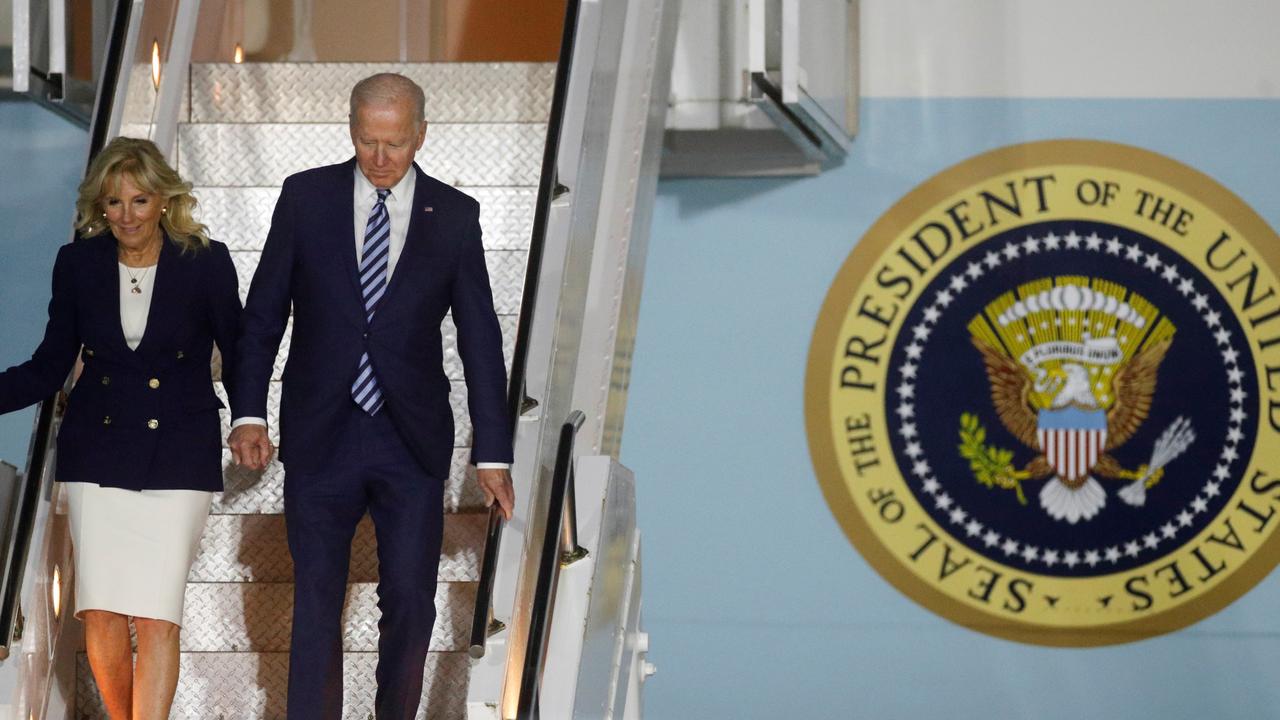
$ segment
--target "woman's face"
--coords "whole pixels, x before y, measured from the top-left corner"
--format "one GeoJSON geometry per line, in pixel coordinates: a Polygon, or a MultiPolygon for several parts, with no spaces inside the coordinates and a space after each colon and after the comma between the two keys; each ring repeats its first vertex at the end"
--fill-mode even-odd
{"type": "Polygon", "coordinates": [[[101,202],[110,229],[119,243],[130,250],[142,250],[160,238],[159,225],[165,200],[158,195],[145,192],[138,188],[130,177],[122,175],[106,182],[107,191],[103,196],[101,202]]]}

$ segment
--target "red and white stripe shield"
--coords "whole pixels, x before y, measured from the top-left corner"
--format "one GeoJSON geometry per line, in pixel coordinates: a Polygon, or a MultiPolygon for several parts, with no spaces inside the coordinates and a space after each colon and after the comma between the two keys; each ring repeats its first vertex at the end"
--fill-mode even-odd
{"type": "Polygon", "coordinates": [[[1044,410],[1040,412],[1037,432],[1038,440],[1047,460],[1054,468],[1059,478],[1070,484],[1085,480],[1105,447],[1107,435],[1105,411],[1082,411],[1077,409],[1056,410],[1044,410]]]}

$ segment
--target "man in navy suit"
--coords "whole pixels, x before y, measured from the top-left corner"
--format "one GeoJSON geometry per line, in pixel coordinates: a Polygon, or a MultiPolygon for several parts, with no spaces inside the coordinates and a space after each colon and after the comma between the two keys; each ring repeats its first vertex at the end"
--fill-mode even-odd
{"type": "Polygon", "coordinates": [[[358,521],[367,510],[374,521],[379,554],[379,653],[376,706],[378,720],[415,718],[435,613],[434,597],[442,531],[442,486],[448,476],[455,432],[439,331],[446,312],[452,311],[465,373],[478,483],[508,519],[515,501],[509,469],[512,453],[501,337],[487,275],[476,200],[423,173],[412,160],[425,140],[424,91],[404,76],[383,73],[364,79],[352,90],[350,124],[355,159],[302,172],[286,178],[247,300],[238,352],[240,376],[232,403],[238,413],[229,442],[235,462],[257,469],[266,465],[272,450],[265,427],[267,387],[291,306],[294,324],[290,356],[284,371],[280,416],[286,526],[296,580],[287,715],[294,720],[340,719],[342,702],[342,649],[341,622],[351,541],[358,521]]]}

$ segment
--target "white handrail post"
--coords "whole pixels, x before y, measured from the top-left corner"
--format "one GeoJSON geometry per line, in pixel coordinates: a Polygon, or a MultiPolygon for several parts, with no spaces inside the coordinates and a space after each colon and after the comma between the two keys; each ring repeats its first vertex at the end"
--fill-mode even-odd
{"type": "Polygon", "coordinates": [[[199,13],[200,0],[179,0],[176,12],[167,59],[163,67],[153,123],[152,139],[171,164],[175,164],[176,136],[179,112],[181,108],[199,13]]]}
{"type": "Polygon", "coordinates": [[[30,0],[13,0],[12,9],[12,24],[13,36],[12,40],[13,90],[19,93],[29,92],[30,70],[31,66],[30,9],[30,0]]]}
{"type": "MultiPolygon", "coordinates": [[[[129,25],[126,33],[120,69],[113,93],[114,100],[104,140],[108,141],[120,135],[126,108],[129,101],[130,79],[138,50],[140,27],[146,0],[133,0],[129,10],[129,25]]],[[[124,12],[123,6],[117,5],[116,12],[124,12]]]]}
{"type": "Polygon", "coordinates": [[[66,5],[65,0],[49,0],[48,13],[49,56],[47,69],[50,79],[57,75],[65,77],[67,48],[66,47],[66,5]]]}

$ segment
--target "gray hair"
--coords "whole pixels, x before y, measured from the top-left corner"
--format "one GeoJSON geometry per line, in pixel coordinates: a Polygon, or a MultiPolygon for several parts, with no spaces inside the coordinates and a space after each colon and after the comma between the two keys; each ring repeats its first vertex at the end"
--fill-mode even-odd
{"type": "Polygon", "coordinates": [[[388,104],[408,101],[416,110],[416,120],[420,122],[425,119],[425,93],[419,85],[407,77],[396,73],[379,73],[360,80],[352,89],[350,99],[350,122],[354,123],[358,108],[371,104],[388,104]]]}

